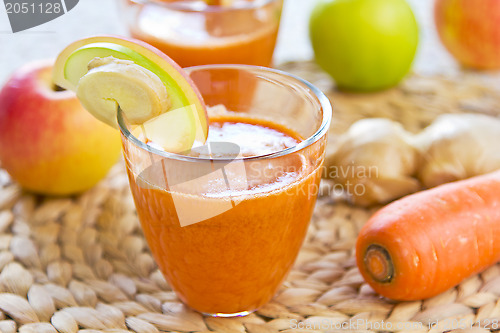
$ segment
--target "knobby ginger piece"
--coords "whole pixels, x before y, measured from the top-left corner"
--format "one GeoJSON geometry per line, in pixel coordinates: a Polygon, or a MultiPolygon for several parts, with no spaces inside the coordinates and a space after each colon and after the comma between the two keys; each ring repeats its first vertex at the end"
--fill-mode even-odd
{"type": "Polygon", "coordinates": [[[426,187],[433,187],[445,183],[488,173],[500,168],[500,119],[482,114],[447,114],[439,117],[429,126],[416,136],[415,144],[422,154],[422,163],[418,173],[418,177],[426,187]]]}
{"type": "Polygon", "coordinates": [[[80,101],[85,108],[98,119],[113,127],[119,128],[116,120],[118,104],[131,124],[137,125],[166,112],[170,106],[170,102],[165,85],[157,75],[147,69],[140,66],[131,61],[123,60],[110,57],[104,58],[94,58],[88,65],[89,71],[79,81],[76,92],[80,101]]]}
{"type": "Polygon", "coordinates": [[[399,123],[384,118],[372,118],[358,121],[351,126],[347,133],[342,136],[336,149],[325,159],[326,171],[325,176],[333,180],[341,186],[350,201],[355,204],[363,206],[385,203],[419,190],[421,186],[417,179],[412,176],[417,172],[418,160],[418,150],[412,145],[413,135],[407,132],[399,123]]]}

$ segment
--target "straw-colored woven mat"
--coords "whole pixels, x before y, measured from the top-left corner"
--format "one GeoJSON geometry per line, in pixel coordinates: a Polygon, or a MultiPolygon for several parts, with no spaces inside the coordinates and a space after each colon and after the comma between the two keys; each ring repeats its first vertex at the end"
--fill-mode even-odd
{"type": "MultiPolygon", "coordinates": [[[[123,166],[118,164],[105,181],[83,195],[72,198],[46,199],[25,193],[12,183],[5,172],[0,171],[0,332],[92,332],[96,331],[119,332],[131,331],[140,332],[174,331],[179,332],[257,332],[378,331],[401,331],[438,332],[475,325],[471,333],[500,327],[500,267],[495,266],[437,297],[423,301],[399,303],[380,298],[363,281],[354,264],[353,247],[357,232],[374,210],[367,210],[336,203],[326,194],[319,199],[307,238],[293,270],[274,300],[252,315],[234,319],[205,318],[183,306],[158,271],[140,231],[123,166]]],[[[467,75],[454,80],[413,76],[399,87],[386,92],[369,95],[357,95],[328,92],[335,105],[332,139],[355,120],[364,117],[381,116],[399,120],[410,130],[417,130],[428,124],[436,115],[446,112],[500,112],[500,94],[467,75]]],[[[281,66],[286,70],[293,72],[313,82],[326,91],[331,91],[330,81],[310,63],[297,63],[281,66]]]]}

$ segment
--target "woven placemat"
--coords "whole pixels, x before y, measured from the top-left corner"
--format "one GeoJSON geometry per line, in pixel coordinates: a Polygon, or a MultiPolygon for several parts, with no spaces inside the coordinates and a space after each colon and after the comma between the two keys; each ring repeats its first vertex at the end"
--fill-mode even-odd
{"type": "MultiPolygon", "coordinates": [[[[0,332],[95,332],[153,332],[164,331],[187,332],[276,332],[361,331],[389,331],[438,332],[474,326],[467,331],[477,332],[500,328],[500,298],[500,265],[495,266],[432,299],[412,302],[395,302],[380,297],[364,282],[355,266],[353,248],[358,231],[376,208],[368,210],[337,203],[325,193],[319,198],[305,243],[290,275],[274,299],[260,310],[246,317],[228,319],[203,317],[182,305],[156,267],[140,230],[123,165],[119,163],[106,179],[88,192],[73,198],[42,198],[21,191],[4,171],[0,172],[0,332]]],[[[479,112],[493,114],[500,111],[500,94],[474,77],[466,76],[452,80],[444,78],[411,76],[400,87],[381,93],[362,95],[338,93],[332,90],[330,80],[311,63],[289,63],[281,67],[311,81],[327,92],[334,104],[334,119],[331,131],[332,140],[358,118],[380,116],[398,120],[409,130],[416,131],[427,125],[439,114],[449,112],[479,112]]]]}

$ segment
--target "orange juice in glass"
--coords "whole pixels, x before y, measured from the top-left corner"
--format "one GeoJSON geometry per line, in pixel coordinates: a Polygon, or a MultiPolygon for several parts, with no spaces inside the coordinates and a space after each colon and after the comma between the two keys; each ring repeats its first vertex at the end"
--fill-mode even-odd
{"type": "Polygon", "coordinates": [[[235,316],[248,314],[258,309],[273,297],[293,265],[307,231],[317,195],[331,114],[331,106],[327,98],[315,87],[300,79],[280,71],[260,67],[237,65],[211,65],[188,68],[191,79],[195,82],[209,107],[210,128],[207,144],[195,148],[185,154],[167,153],[141,141],[140,130],[131,128],[121,112],[118,116],[130,185],[144,233],[152,253],[160,269],[180,299],[190,307],[204,314],[214,316],[235,316]],[[251,84],[255,89],[245,90],[251,84]]]}
{"type": "Polygon", "coordinates": [[[210,64],[243,64],[263,66],[270,66],[278,32],[283,0],[235,0],[230,5],[222,6],[208,5],[205,1],[197,0],[164,1],[158,0],[120,0],[122,11],[131,35],[156,47],[162,51],[183,67],[210,64]]]}

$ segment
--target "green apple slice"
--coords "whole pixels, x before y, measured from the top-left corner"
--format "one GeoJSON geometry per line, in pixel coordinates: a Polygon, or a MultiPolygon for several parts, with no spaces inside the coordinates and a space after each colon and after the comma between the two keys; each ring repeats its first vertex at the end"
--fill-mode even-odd
{"type": "MultiPolygon", "coordinates": [[[[117,80],[110,79],[112,70],[106,65],[93,67],[88,65],[96,58],[109,58],[131,62],[135,65],[142,67],[145,80],[139,86],[146,87],[149,81],[154,88],[156,76],[164,86],[168,99],[168,106],[162,105],[166,110],[161,110],[161,114],[176,111],[176,116],[164,117],[154,127],[161,123],[165,125],[166,121],[189,121],[189,123],[175,123],[167,128],[190,128],[190,132],[185,136],[204,143],[208,134],[208,123],[205,104],[198,90],[192,81],[182,69],[172,60],[154,47],[140,41],[111,36],[85,38],[70,45],[60,53],[54,65],[53,76],[54,83],[63,88],[75,91],[79,91],[78,84],[85,84],[87,88],[102,80],[98,88],[80,93],[87,102],[92,99],[92,103],[82,103],[88,109],[93,107],[93,115],[100,114],[98,118],[112,125],[116,122],[116,103],[121,99],[134,105],[134,97],[139,99],[144,94],[120,89],[117,84],[117,80]],[[115,84],[116,89],[106,88],[107,83],[111,85],[115,84]],[[179,116],[180,112],[187,112],[184,117],[179,116]],[[96,102],[92,98],[101,99],[96,102]]],[[[161,140],[156,137],[155,142],[162,142],[169,147],[176,147],[175,141],[183,142],[183,138],[180,138],[173,134],[182,132],[181,130],[170,133],[166,130],[161,132],[165,138],[161,140]],[[170,143],[166,144],[169,139],[170,143]]],[[[128,119],[132,118],[134,124],[148,120],[140,117],[135,119],[132,111],[128,111],[121,106],[128,119]]],[[[136,76],[132,76],[132,82],[121,82],[126,86],[134,87],[136,76]]],[[[153,95],[161,96],[161,89],[156,89],[153,95]]],[[[151,118],[158,116],[157,110],[150,113],[151,118]]],[[[155,98],[142,100],[152,101],[157,99],[155,98]]],[[[152,133],[158,133],[155,129],[152,133]]],[[[137,101],[136,105],[142,104],[137,101]]]]}
{"type": "Polygon", "coordinates": [[[159,146],[167,151],[175,153],[181,153],[191,148],[194,140],[195,140],[195,134],[192,130],[190,125],[194,120],[194,116],[196,111],[192,105],[167,112],[149,120],[140,126],[136,127],[132,132],[133,135],[139,138],[145,138],[152,143],[153,146],[159,146]],[[180,139],[178,140],[170,140],[169,137],[175,137],[180,139]]]}

